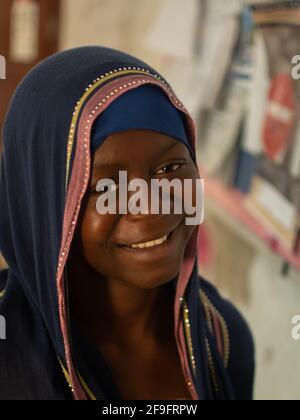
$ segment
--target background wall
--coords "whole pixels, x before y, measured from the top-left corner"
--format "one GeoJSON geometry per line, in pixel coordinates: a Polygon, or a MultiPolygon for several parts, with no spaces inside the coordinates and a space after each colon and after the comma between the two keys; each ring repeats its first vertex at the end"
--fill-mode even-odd
{"type": "Polygon", "coordinates": [[[62,16],[62,20],[60,36],[60,50],[86,45],[100,44],[123,50],[134,55],[147,59],[155,63],[159,61],[156,53],[145,47],[144,42],[144,36],[147,30],[153,22],[158,12],[161,0],[145,0],[141,1],[131,0],[119,1],[121,0],[63,0],[61,6],[62,16]]]}

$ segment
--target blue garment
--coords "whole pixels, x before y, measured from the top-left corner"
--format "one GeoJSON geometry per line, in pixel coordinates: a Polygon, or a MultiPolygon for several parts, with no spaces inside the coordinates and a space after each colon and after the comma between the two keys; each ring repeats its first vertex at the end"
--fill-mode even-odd
{"type": "MultiPolygon", "coordinates": [[[[156,71],[138,59],[119,51],[101,47],[83,47],[56,54],[43,61],[28,74],[15,92],[5,121],[3,133],[4,142],[1,163],[0,194],[0,249],[10,268],[0,272],[0,290],[5,287],[5,295],[0,300],[0,315],[6,317],[8,340],[0,340],[0,399],[73,399],[72,394],[58,360],[66,367],[67,357],[59,315],[60,303],[56,281],[63,230],[64,212],[70,186],[66,181],[67,170],[66,158],[69,154],[69,136],[74,107],[89,84],[101,75],[121,68],[141,68],[153,75],[157,75],[156,71]]],[[[190,325],[195,357],[196,373],[193,378],[195,389],[200,399],[251,399],[254,373],[254,354],[252,337],[246,324],[238,312],[212,289],[199,276],[196,258],[185,294],[185,298],[190,314],[190,325]],[[215,337],[210,331],[199,294],[201,288],[209,293],[212,301],[219,310],[227,323],[231,338],[231,351],[228,369],[218,351],[215,337]],[[211,373],[208,368],[207,342],[209,343],[219,390],[214,390],[211,373]]],[[[71,350],[76,369],[90,386],[98,399],[113,399],[114,393],[113,380],[95,353],[95,349],[89,348],[87,356],[75,332],[71,331],[71,350]]],[[[69,168],[72,175],[77,139],[75,135],[74,148],[70,157],[69,168]]],[[[186,141],[182,131],[179,140],[186,141]]],[[[65,294],[64,303],[68,305],[65,294]]]]}

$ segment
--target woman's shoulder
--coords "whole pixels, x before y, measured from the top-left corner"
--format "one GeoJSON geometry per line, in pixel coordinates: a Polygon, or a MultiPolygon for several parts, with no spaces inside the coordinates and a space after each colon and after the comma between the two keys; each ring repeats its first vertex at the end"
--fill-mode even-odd
{"type": "Polygon", "coordinates": [[[208,303],[219,320],[223,337],[223,341],[227,348],[225,351],[225,363],[229,373],[230,378],[238,398],[242,400],[248,399],[252,399],[253,395],[253,387],[255,371],[255,347],[252,333],[248,323],[238,309],[228,300],[223,297],[213,285],[201,277],[200,279],[202,299],[208,303]]]}

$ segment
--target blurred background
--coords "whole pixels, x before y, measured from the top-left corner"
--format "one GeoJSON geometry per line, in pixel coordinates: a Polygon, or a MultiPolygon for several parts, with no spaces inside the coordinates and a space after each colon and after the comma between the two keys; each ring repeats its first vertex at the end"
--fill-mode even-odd
{"type": "MultiPolygon", "coordinates": [[[[257,369],[255,395],[257,399],[300,399],[300,342],[292,338],[292,318],[300,313],[300,132],[299,117],[300,95],[300,64],[300,1],[183,0],[0,0],[0,54],[6,61],[6,79],[0,81],[0,122],[1,126],[12,93],[21,79],[32,66],[54,52],[83,45],[102,45],[116,48],[137,56],[156,68],[168,80],[179,97],[194,116],[197,127],[197,150],[202,175],[205,179],[206,199],[206,218],[201,228],[200,245],[200,271],[237,305],[248,321],[255,336],[257,351],[257,369]]],[[[0,267],[5,264],[0,255],[0,267]]]]}

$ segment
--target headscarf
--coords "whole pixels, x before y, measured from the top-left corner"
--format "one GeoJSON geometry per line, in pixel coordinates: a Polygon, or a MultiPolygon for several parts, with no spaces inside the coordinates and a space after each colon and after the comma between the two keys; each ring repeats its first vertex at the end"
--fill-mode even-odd
{"type": "MultiPolygon", "coordinates": [[[[151,67],[137,58],[116,50],[102,47],[82,47],[55,54],[37,65],[23,80],[16,91],[10,105],[3,131],[3,154],[1,162],[0,201],[0,249],[10,268],[1,272],[1,281],[6,283],[5,295],[0,301],[0,314],[6,317],[9,339],[0,342],[0,371],[1,393],[9,398],[48,399],[67,399],[71,396],[77,399],[105,398],[104,387],[105,376],[98,378],[97,389],[93,388],[94,381],[84,364],[81,371],[76,363],[76,340],[72,339],[69,326],[65,268],[84,196],[88,185],[91,165],[91,137],[93,124],[107,126],[100,116],[111,107],[118,107],[127,92],[141,93],[138,87],[151,85],[157,87],[174,108],[184,115],[185,136],[183,131],[174,133],[182,142],[188,140],[189,147],[195,152],[195,129],[193,119],[164,78],[151,67]],[[65,378],[69,381],[70,389],[66,386],[65,378]]],[[[195,230],[186,247],[182,268],[177,280],[174,308],[174,333],[184,375],[193,399],[234,398],[216,339],[207,325],[198,270],[198,229],[195,230]]],[[[98,138],[96,129],[93,141],[102,143],[102,137],[98,138]]]]}

